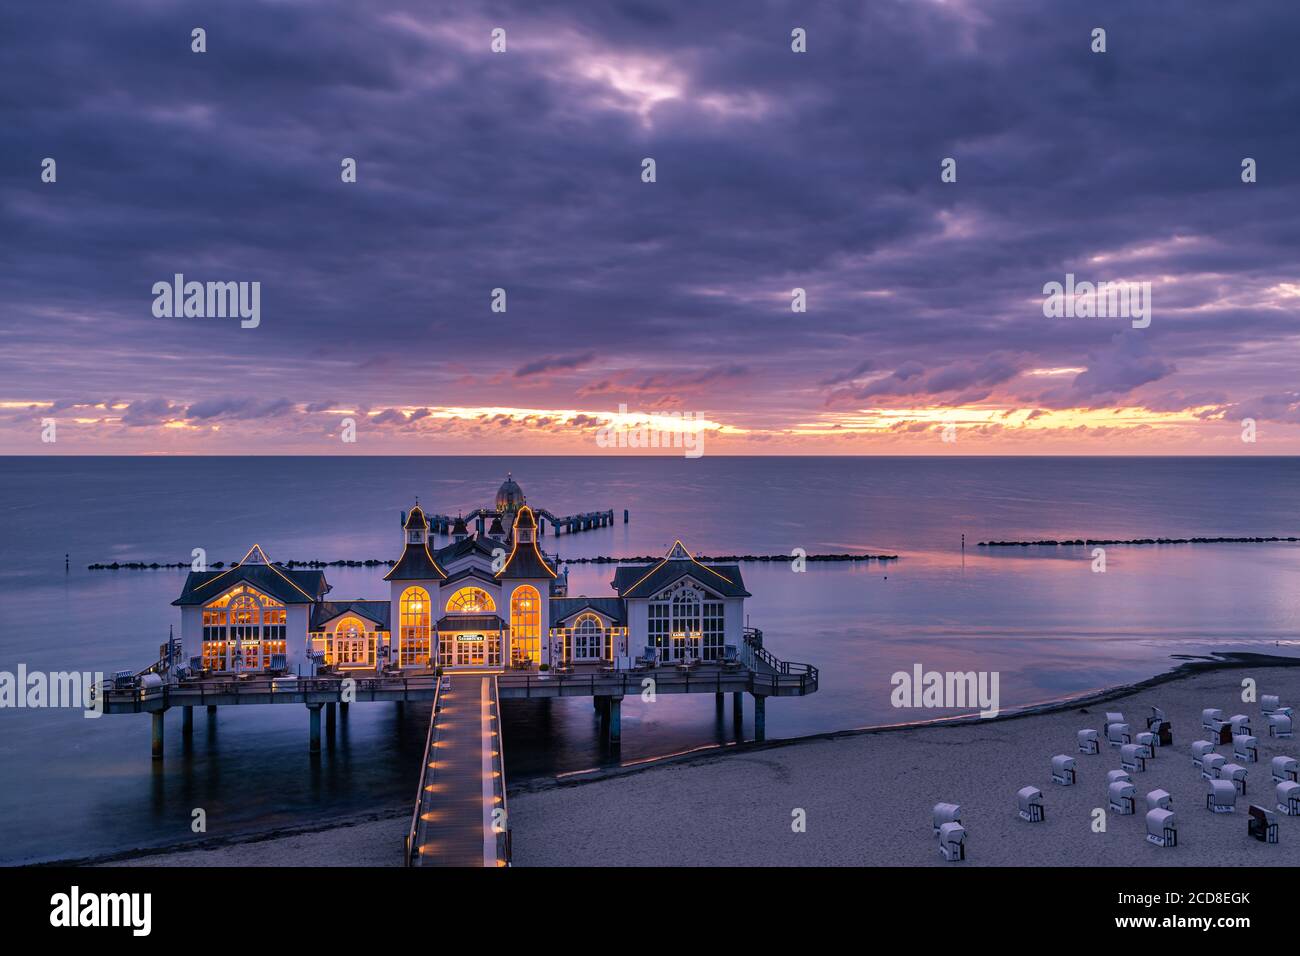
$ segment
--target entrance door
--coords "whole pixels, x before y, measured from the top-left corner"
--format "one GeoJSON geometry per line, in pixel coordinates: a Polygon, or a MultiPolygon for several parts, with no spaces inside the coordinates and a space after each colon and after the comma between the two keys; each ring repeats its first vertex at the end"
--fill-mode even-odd
{"type": "Polygon", "coordinates": [[[470,664],[477,666],[482,666],[485,662],[485,640],[484,635],[474,635],[471,637],[470,658],[470,664]]]}
{"type": "Polygon", "coordinates": [[[456,664],[462,666],[482,666],[485,662],[485,637],[481,634],[456,634],[454,638],[456,647],[455,660],[456,664]]]}

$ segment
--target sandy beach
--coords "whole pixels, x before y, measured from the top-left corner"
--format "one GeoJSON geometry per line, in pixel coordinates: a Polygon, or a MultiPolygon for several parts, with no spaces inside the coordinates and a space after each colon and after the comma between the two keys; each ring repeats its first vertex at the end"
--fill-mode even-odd
{"type": "MultiPolygon", "coordinates": [[[[1274,807],[1269,761],[1274,755],[1300,756],[1297,740],[1271,740],[1258,704],[1241,702],[1243,678],[1295,705],[1300,699],[1300,668],[1262,665],[1219,669],[1154,681],[1101,702],[1091,699],[1046,712],[983,721],[873,730],[717,751],[579,780],[530,788],[510,795],[516,866],[700,865],[705,866],[822,865],[944,865],[930,830],[930,808],[938,801],[959,803],[969,835],[966,866],[1300,865],[1300,819],[1280,817],[1280,844],[1266,845],[1246,837],[1246,807],[1253,802],[1274,807]],[[1139,808],[1133,817],[1107,813],[1105,833],[1092,832],[1093,809],[1106,806],[1106,771],[1119,768],[1119,749],[1105,746],[1097,757],[1077,754],[1075,731],[1088,727],[1101,731],[1105,711],[1121,710],[1137,733],[1153,706],[1161,706],[1173,724],[1174,746],[1159,750],[1145,773],[1133,773],[1139,808]],[[1190,744],[1203,737],[1199,715],[1206,706],[1249,715],[1259,743],[1259,762],[1248,765],[1247,792],[1233,814],[1213,814],[1205,808],[1205,784],[1190,759],[1190,744]],[[1145,794],[1159,787],[1170,792],[1179,822],[1179,846],[1162,850],[1145,842],[1145,794]],[[1031,825],[1016,816],[1016,790],[1029,784],[1043,790],[1047,820],[1031,825]],[[1052,784],[1049,759],[1060,752],[1078,758],[1078,786],[1052,784]],[[793,832],[792,822],[797,809],[806,815],[806,832],[793,832]]],[[[391,817],[350,826],[122,861],[131,865],[397,865],[407,818],[395,808],[391,817]]],[[[1217,748],[1232,761],[1231,746],[1217,748]]]]}

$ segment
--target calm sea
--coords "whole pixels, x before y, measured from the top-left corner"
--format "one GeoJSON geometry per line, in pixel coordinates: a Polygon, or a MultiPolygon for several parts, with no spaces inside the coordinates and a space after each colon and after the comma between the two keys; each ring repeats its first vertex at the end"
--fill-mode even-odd
{"type": "MultiPolygon", "coordinates": [[[[744,565],[750,619],[777,655],[818,665],[823,679],[818,695],[768,704],[769,738],[935,716],[889,706],[890,675],[920,662],[926,669],[998,671],[1004,709],[1166,671],[1181,657],[1230,649],[1295,654],[1300,625],[1300,545],[1111,547],[1101,575],[1086,548],[980,550],[981,538],[1300,535],[1300,459],[1042,458],[630,458],[1,458],[0,478],[0,669],[104,671],[147,665],[179,616],[171,604],[184,580],[184,571],[87,571],[91,561],[188,561],[195,546],[228,563],[258,541],[274,560],[396,557],[400,544],[399,512],[417,496],[427,509],[452,513],[488,504],[509,469],[534,505],[556,512],[629,508],[630,523],[544,542],[563,556],[663,554],[676,536],[700,553],[883,552],[902,556],[890,565],[817,565],[798,575],[786,563],[744,565]]],[[[428,708],[355,705],[318,765],[307,757],[307,711],[295,706],[223,708],[215,725],[197,711],[192,745],[181,740],[179,712],[169,713],[165,762],[150,761],[148,718],[138,715],[84,719],[74,710],[0,710],[0,862],[77,857],[200,838],[189,829],[194,808],[206,810],[209,838],[381,811],[413,799],[428,708]]],[[[505,758],[512,782],[601,764],[594,710],[580,700],[505,703],[505,758]]],[[[731,739],[710,695],[624,702],[623,762],[731,739]]],[[[329,569],[333,599],[387,597],[375,571],[329,569]]],[[[574,565],[571,594],[608,594],[612,567],[574,565]]]]}

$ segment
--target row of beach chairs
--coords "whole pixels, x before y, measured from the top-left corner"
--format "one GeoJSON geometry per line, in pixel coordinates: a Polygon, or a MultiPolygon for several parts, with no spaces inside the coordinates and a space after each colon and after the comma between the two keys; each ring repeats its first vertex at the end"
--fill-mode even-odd
{"type": "MultiPolygon", "coordinates": [[[[1120,751],[1121,769],[1106,772],[1108,807],[1118,815],[1134,815],[1137,811],[1137,790],[1130,774],[1145,771],[1147,762],[1155,758],[1157,750],[1173,744],[1171,723],[1160,708],[1153,707],[1145,731],[1134,734],[1121,712],[1107,712],[1101,736],[1094,728],[1077,731],[1077,750],[1084,755],[1100,755],[1102,739],[1120,751]]],[[[1206,808],[1215,813],[1235,813],[1237,795],[1245,795],[1249,769],[1214,751],[1221,744],[1232,744],[1234,758],[1245,763],[1259,762],[1258,739],[1252,735],[1249,715],[1237,714],[1225,719],[1220,709],[1208,708],[1202,712],[1202,726],[1214,738],[1192,743],[1193,764],[1199,769],[1206,784],[1206,808]]],[[[1277,813],[1300,817],[1300,770],[1294,757],[1274,756],[1269,766],[1276,791],[1277,812],[1255,804],[1248,807],[1248,836],[1267,843],[1278,843],[1277,813]]],[[[961,821],[959,804],[938,803],[932,809],[932,829],[942,857],[949,862],[964,861],[967,832],[961,821]]],[[[1157,788],[1146,793],[1146,841],[1160,847],[1177,847],[1177,820],[1170,792],[1157,788]]],[[[1260,709],[1268,722],[1270,738],[1292,738],[1292,708],[1282,706],[1277,695],[1262,695],[1260,709]]],[[[1017,815],[1028,823],[1045,822],[1046,808],[1041,790],[1031,785],[1017,790],[1017,815]]],[[[1078,781],[1077,759],[1065,753],[1051,757],[1051,780],[1062,786],[1075,786],[1078,781]]]]}

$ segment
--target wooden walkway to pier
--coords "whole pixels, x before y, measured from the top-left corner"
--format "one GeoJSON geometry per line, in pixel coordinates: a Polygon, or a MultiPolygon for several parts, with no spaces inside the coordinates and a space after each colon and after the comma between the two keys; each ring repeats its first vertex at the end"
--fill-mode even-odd
{"type": "Polygon", "coordinates": [[[505,813],[504,770],[496,675],[470,673],[445,678],[435,702],[425,754],[418,797],[411,828],[409,862],[414,866],[442,866],[465,867],[500,866],[508,864],[509,844],[505,813]]]}

